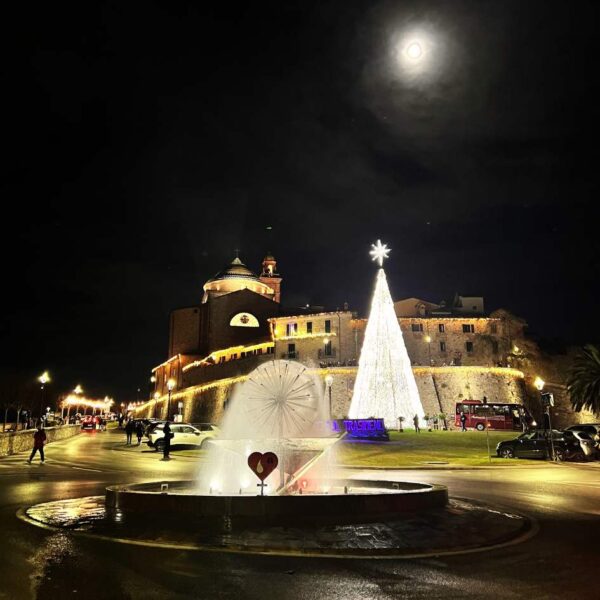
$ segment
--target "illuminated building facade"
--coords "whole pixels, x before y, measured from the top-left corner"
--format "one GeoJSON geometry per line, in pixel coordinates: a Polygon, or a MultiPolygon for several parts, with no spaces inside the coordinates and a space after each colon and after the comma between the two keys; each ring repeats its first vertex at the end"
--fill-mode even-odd
{"type": "MultiPolygon", "coordinates": [[[[153,369],[155,384],[151,399],[135,412],[149,416],[168,416],[183,401],[183,420],[219,422],[233,386],[265,360],[274,358],[300,361],[324,380],[327,374],[333,375],[332,404],[335,417],[347,416],[367,321],[348,309],[329,311],[307,308],[286,311],[281,304],[281,279],[274,256],[266,254],[259,275],[255,274],[238,257],[204,284],[202,300],[197,305],[173,310],[170,319],[168,360],[153,369]],[[173,379],[172,406],[167,405],[169,379],[173,379]]],[[[394,305],[426,413],[451,412],[459,399],[487,397],[490,401],[521,402],[525,395],[522,372],[511,368],[510,356],[523,334],[525,322],[502,310],[486,315],[482,297],[457,295],[449,302],[434,303],[416,298],[398,300],[394,305]]]]}

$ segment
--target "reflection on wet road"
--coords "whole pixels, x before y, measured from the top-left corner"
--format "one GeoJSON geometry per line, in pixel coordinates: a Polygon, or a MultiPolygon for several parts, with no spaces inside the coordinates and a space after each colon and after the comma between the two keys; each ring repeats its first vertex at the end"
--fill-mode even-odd
{"type": "Polygon", "coordinates": [[[227,555],[140,548],[76,538],[68,534],[45,531],[24,524],[14,516],[19,507],[71,497],[102,495],[107,484],[193,478],[201,467],[202,459],[192,455],[176,455],[174,460],[164,463],[157,454],[139,449],[126,450],[118,431],[83,435],[47,446],[48,464],[26,465],[24,455],[0,459],[0,517],[3,531],[2,560],[0,564],[0,599],[71,597],[151,599],[170,598],[335,599],[428,598],[549,598],[594,597],[597,593],[597,566],[600,555],[600,465],[545,465],[487,470],[445,471],[360,471],[357,476],[447,484],[452,496],[478,499],[530,514],[540,522],[540,534],[525,543],[490,552],[437,559],[400,561],[339,560],[227,555]]]}

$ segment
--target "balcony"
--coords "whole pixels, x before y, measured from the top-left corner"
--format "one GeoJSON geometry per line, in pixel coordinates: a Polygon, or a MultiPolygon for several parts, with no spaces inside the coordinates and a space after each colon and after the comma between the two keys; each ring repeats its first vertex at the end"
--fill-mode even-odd
{"type": "Polygon", "coordinates": [[[328,352],[330,353],[326,353],[325,349],[322,348],[318,350],[318,358],[321,359],[331,359],[336,357],[336,350],[337,349],[333,348],[328,352]]]}
{"type": "Polygon", "coordinates": [[[299,360],[301,354],[297,351],[293,351],[291,352],[285,352],[281,354],[281,359],[288,360],[299,360]]]}

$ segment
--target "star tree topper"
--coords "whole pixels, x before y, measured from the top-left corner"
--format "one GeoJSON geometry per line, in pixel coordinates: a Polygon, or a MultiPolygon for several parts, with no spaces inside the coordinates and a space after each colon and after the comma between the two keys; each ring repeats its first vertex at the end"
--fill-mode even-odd
{"type": "Polygon", "coordinates": [[[383,260],[388,258],[388,255],[391,250],[387,246],[386,244],[382,244],[380,240],[377,240],[377,244],[372,244],[370,254],[373,260],[378,262],[381,268],[383,264],[383,260]]]}

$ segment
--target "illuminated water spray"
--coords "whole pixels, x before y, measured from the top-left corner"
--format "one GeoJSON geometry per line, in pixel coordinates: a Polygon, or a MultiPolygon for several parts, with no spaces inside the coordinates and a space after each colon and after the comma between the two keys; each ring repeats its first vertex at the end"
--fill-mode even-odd
{"type": "Polygon", "coordinates": [[[360,358],[349,417],[354,418],[365,418],[374,417],[383,418],[387,427],[397,426],[398,417],[403,417],[407,426],[412,426],[415,414],[423,420],[424,413],[417,386],[390,293],[385,273],[382,267],[384,259],[388,258],[390,250],[378,240],[377,244],[372,245],[371,257],[380,264],[360,358]]]}
{"type": "Polygon", "coordinates": [[[207,463],[202,469],[200,477],[200,488],[204,491],[227,494],[246,493],[256,493],[256,483],[247,465],[247,458],[254,452],[275,452],[279,458],[279,467],[265,480],[269,487],[266,493],[272,493],[282,488],[297,466],[288,448],[302,444],[302,439],[321,435],[316,429],[316,424],[327,419],[326,407],[323,398],[322,386],[314,375],[310,375],[302,364],[294,361],[276,360],[266,362],[255,369],[244,383],[236,389],[224,418],[219,439],[210,443],[207,463]]]}

